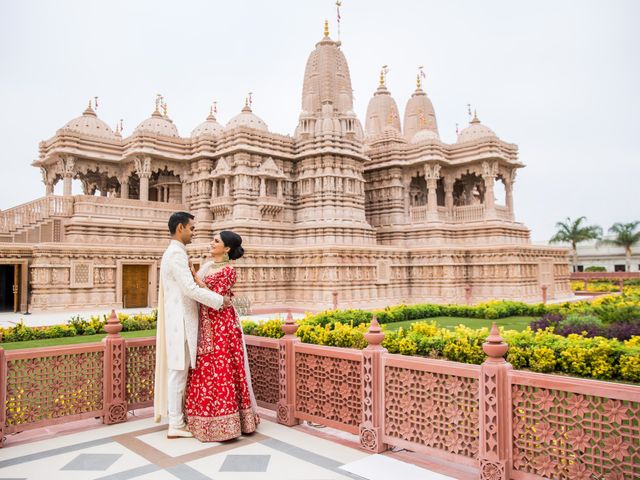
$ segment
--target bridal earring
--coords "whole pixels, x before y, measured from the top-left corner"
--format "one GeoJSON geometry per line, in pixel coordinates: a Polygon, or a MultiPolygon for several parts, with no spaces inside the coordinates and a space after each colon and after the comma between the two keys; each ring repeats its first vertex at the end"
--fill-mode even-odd
{"type": "Polygon", "coordinates": [[[229,257],[228,253],[225,253],[223,256],[223,262],[229,262],[229,257]]]}

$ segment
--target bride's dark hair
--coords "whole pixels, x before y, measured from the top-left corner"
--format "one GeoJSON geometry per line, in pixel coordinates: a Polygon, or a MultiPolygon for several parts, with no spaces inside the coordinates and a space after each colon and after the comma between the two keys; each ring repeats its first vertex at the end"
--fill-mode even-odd
{"type": "Polygon", "coordinates": [[[235,260],[240,258],[244,255],[244,250],[242,246],[242,237],[234,232],[228,230],[224,230],[219,233],[221,239],[225,246],[230,248],[228,254],[230,260],[235,260]]]}

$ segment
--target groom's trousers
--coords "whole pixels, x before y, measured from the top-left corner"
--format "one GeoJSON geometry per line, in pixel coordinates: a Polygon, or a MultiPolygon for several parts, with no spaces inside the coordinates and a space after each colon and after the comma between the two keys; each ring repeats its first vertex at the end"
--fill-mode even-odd
{"type": "Polygon", "coordinates": [[[167,402],[169,422],[170,427],[175,428],[184,428],[185,425],[183,412],[184,398],[189,368],[189,350],[185,341],[185,368],[181,370],[168,369],[168,381],[167,402]]]}

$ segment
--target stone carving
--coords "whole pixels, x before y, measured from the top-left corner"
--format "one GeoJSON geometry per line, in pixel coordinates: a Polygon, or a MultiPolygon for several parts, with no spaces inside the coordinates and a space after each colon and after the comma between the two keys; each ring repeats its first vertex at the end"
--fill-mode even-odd
{"type": "Polygon", "coordinates": [[[637,421],[640,416],[640,402],[623,401],[550,389],[519,385],[512,385],[513,416],[513,469],[550,478],[584,479],[599,478],[637,478],[640,473],[640,446],[637,441],[640,436],[640,426],[637,421]]]}
{"type": "Polygon", "coordinates": [[[134,159],[135,165],[135,170],[139,178],[149,178],[151,175],[151,159],[148,157],[137,157],[134,159]]]}

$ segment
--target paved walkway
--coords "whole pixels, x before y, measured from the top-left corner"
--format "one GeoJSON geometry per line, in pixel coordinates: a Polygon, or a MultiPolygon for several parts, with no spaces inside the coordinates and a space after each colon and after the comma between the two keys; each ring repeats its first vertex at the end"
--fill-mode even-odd
{"type": "Polygon", "coordinates": [[[155,424],[150,417],[110,426],[99,426],[63,435],[54,431],[64,426],[51,427],[44,433],[27,432],[9,437],[5,447],[0,450],[0,479],[14,479],[53,480],[57,479],[82,480],[96,479],[123,480],[127,479],[154,480],[174,479],[187,480],[291,479],[305,480],[347,479],[386,480],[397,477],[403,480],[446,480],[475,478],[470,472],[452,472],[451,467],[433,464],[442,474],[396,458],[395,454],[373,455],[359,448],[357,437],[342,433],[334,437],[308,426],[285,427],[264,416],[257,433],[236,440],[220,443],[201,443],[194,439],[180,439],[170,440],[166,438],[166,425],[155,424]]]}

